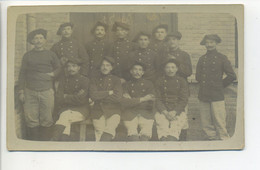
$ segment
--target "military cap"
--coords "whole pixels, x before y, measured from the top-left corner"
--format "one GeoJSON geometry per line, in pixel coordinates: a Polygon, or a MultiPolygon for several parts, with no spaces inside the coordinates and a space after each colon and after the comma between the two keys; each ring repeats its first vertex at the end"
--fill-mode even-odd
{"type": "Polygon", "coordinates": [[[207,34],[209,35],[205,35],[203,39],[200,43],[200,45],[205,45],[207,39],[213,40],[217,43],[221,43],[221,38],[216,34],[207,34]]]}
{"type": "Polygon", "coordinates": [[[107,33],[108,27],[108,25],[102,22],[98,21],[91,30],[91,33],[94,34],[95,30],[98,26],[100,26],[104,27],[104,28],[107,33]]]}
{"type": "Polygon", "coordinates": [[[65,27],[70,26],[72,29],[73,27],[75,25],[69,22],[61,24],[57,32],[57,35],[61,35],[62,29],[65,27]]]}
{"type": "Polygon", "coordinates": [[[166,24],[161,24],[157,26],[153,29],[152,33],[155,34],[155,32],[158,30],[156,29],[162,28],[166,30],[167,33],[168,29],[168,25],[166,24]]]}
{"type": "Polygon", "coordinates": [[[105,56],[103,59],[104,62],[104,60],[109,62],[112,66],[116,63],[115,62],[114,58],[113,58],[109,56],[105,56]]]}
{"type": "Polygon", "coordinates": [[[182,34],[180,32],[176,31],[177,32],[173,32],[167,35],[165,39],[165,41],[168,41],[170,37],[176,37],[179,41],[182,37],[182,34]]]}
{"type": "Polygon", "coordinates": [[[82,60],[80,58],[76,57],[68,57],[68,59],[67,63],[70,63],[68,62],[73,63],[79,65],[83,64],[82,63],[82,60]]]}
{"type": "Polygon", "coordinates": [[[116,28],[119,27],[120,27],[126,30],[130,30],[130,26],[128,24],[121,22],[115,22],[112,28],[112,31],[115,32],[116,32],[116,28]]]}
{"type": "Polygon", "coordinates": [[[32,42],[31,42],[35,36],[36,35],[40,34],[44,36],[45,40],[47,36],[47,31],[43,29],[37,29],[33,31],[28,34],[27,38],[27,42],[31,43],[32,45],[32,42]]]}
{"type": "Polygon", "coordinates": [[[134,62],[130,65],[129,70],[130,70],[136,65],[142,66],[142,67],[145,72],[146,68],[146,67],[144,63],[137,61],[134,62]]]}
{"type": "Polygon", "coordinates": [[[174,63],[178,68],[180,64],[176,59],[171,58],[167,58],[164,60],[163,61],[161,66],[164,68],[166,65],[166,64],[170,63],[174,63]]]}
{"type": "Polygon", "coordinates": [[[137,42],[141,35],[142,36],[147,36],[149,39],[151,36],[151,35],[147,33],[143,32],[139,32],[135,37],[133,40],[133,42],[137,42]]]}

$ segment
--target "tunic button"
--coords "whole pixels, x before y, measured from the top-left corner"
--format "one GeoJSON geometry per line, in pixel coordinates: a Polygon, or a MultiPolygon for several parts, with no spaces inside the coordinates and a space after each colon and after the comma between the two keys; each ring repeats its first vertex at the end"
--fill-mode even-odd
{"type": "Polygon", "coordinates": [[[92,63],[95,61],[91,60],[91,64],[92,63]]]}
{"type": "Polygon", "coordinates": [[[128,53],[128,51],[125,52],[128,53]]]}
{"type": "Polygon", "coordinates": [[[134,84],[131,84],[131,86],[134,86],[134,84]]]}
{"type": "Polygon", "coordinates": [[[202,82],[205,83],[205,81],[202,82]]]}
{"type": "Polygon", "coordinates": [[[116,48],[118,49],[120,47],[117,46],[116,48]]]}
{"type": "Polygon", "coordinates": [[[118,50],[116,53],[119,54],[118,50]]]}
{"type": "Polygon", "coordinates": [[[203,73],[203,77],[206,77],[205,73],[204,75],[203,73]]]}
{"type": "Polygon", "coordinates": [[[164,87],[165,91],[167,88],[168,87],[164,87]]]}
{"type": "Polygon", "coordinates": [[[177,80],[176,80],[177,82],[179,81],[177,80]]]}
{"type": "Polygon", "coordinates": [[[72,41],[69,42],[72,43],[72,41]]]}
{"type": "Polygon", "coordinates": [[[103,48],[100,49],[103,51],[103,48]]]}
{"type": "Polygon", "coordinates": [[[63,45],[63,43],[60,44],[63,45]]]}
{"type": "Polygon", "coordinates": [[[111,84],[108,84],[108,86],[111,86],[111,84]]]}
{"type": "Polygon", "coordinates": [[[203,62],[203,64],[206,64],[206,62],[203,62]]]}
{"type": "Polygon", "coordinates": [[[215,62],[212,63],[215,64],[215,62]]]}
{"type": "Polygon", "coordinates": [[[212,71],[215,71],[215,69],[212,69],[212,71]]]}
{"type": "Polygon", "coordinates": [[[108,80],[111,81],[110,77],[108,80]]]}
{"type": "Polygon", "coordinates": [[[101,86],[102,86],[102,84],[98,84],[101,86]]]}
{"type": "Polygon", "coordinates": [[[141,83],[141,87],[142,86],[145,84],[141,83]]]}
{"type": "Polygon", "coordinates": [[[164,82],[167,82],[167,80],[164,80],[164,82]]]}
{"type": "Polygon", "coordinates": [[[145,92],[145,89],[141,90],[144,92],[145,92]]]}
{"type": "Polygon", "coordinates": [[[176,55],[179,56],[179,54],[176,55]]]}
{"type": "Polygon", "coordinates": [[[134,90],[130,91],[133,93],[134,93],[134,90]]]}
{"type": "Polygon", "coordinates": [[[141,53],[138,54],[141,55],[141,53]]]}
{"type": "Polygon", "coordinates": [[[91,49],[94,51],[95,51],[95,49],[91,49]]]}
{"type": "Polygon", "coordinates": [[[119,65],[119,63],[116,64],[119,65]]]}
{"type": "Polygon", "coordinates": [[[60,49],[63,50],[63,48],[60,49]]]}
{"type": "Polygon", "coordinates": [[[217,56],[213,57],[216,58],[217,58],[217,56]]]}
{"type": "Polygon", "coordinates": [[[126,47],[129,48],[129,46],[126,47]]]}
{"type": "Polygon", "coordinates": [[[99,79],[102,80],[102,78],[99,79]]]}
{"type": "Polygon", "coordinates": [[[139,62],[140,61],[143,59],[139,58],[139,62]]]}

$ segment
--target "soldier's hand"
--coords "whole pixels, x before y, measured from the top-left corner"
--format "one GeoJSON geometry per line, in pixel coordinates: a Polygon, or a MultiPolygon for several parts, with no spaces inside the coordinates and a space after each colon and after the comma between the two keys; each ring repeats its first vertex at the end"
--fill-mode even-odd
{"type": "Polygon", "coordinates": [[[48,75],[52,77],[54,77],[54,73],[52,72],[50,73],[45,73],[48,75]]]}
{"type": "Polygon", "coordinates": [[[90,98],[89,99],[89,105],[92,106],[94,105],[94,101],[90,98]]]}
{"type": "Polygon", "coordinates": [[[168,54],[168,59],[176,59],[176,57],[170,54],[168,54]]]}
{"type": "Polygon", "coordinates": [[[109,95],[113,95],[114,94],[113,90],[110,90],[109,93],[109,95]]]}
{"type": "Polygon", "coordinates": [[[77,94],[78,95],[83,95],[85,92],[82,88],[77,94]]]}
{"type": "Polygon", "coordinates": [[[154,101],[155,99],[154,95],[150,94],[149,94],[145,96],[144,96],[142,100],[143,101],[154,101]]]}
{"type": "Polygon", "coordinates": [[[170,110],[169,115],[170,120],[176,120],[177,116],[176,118],[176,111],[171,111],[170,110]]]}
{"type": "Polygon", "coordinates": [[[121,83],[122,84],[126,82],[126,80],[122,78],[120,79],[121,83]]]}
{"type": "Polygon", "coordinates": [[[69,58],[63,57],[61,57],[61,64],[64,65],[67,63],[68,59],[69,58]]]}
{"type": "Polygon", "coordinates": [[[131,97],[128,93],[124,93],[123,96],[124,98],[131,99],[131,97]]]}
{"type": "Polygon", "coordinates": [[[19,95],[19,99],[23,104],[25,101],[25,97],[24,93],[20,93],[19,95]]]}

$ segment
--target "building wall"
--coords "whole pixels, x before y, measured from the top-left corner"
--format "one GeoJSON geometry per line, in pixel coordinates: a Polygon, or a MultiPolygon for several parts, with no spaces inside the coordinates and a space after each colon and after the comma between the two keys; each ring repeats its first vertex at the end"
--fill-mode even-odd
{"type": "Polygon", "coordinates": [[[181,48],[186,51],[191,55],[193,71],[193,75],[191,78],[192,81],[194,81],[194,76],[196,68],[196,65],[198,61],[199,57],[206,53],[205,47],[200,45],[200,41],[201,41],[205,34],[217,34],[221,37],[222,41],[218,46],[219,51],[227,56],[231,62],[233,67],[235,66],[235,19],[232,15],[228,14],[217,14],[187,13],[178,13],[178,30],[182,33],[183,37],[181,43],[181,48]]]}

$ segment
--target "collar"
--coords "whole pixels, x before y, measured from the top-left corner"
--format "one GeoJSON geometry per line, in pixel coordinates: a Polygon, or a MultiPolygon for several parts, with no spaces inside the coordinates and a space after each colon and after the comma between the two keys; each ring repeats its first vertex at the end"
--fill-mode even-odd
{"type": "Polygon", "coordinates": [[[207,50],[206,56],[207,55],[213,55],[217,53],[217,50],[215,49],[213,50],[207,50]]]}
{"type": "Polygon", "coordinates": [[[177,77],[176,74],[173,76],[169,76],[165,75],[164,78],[167,80],[175,79],[177,77]]]}
{"type": "Polygon", "coordinates": [[[68,78],[72,78],[75,79],[80,77],[81,75],[78,73],[74,75],[68,75],[68,78]]]}
{"type": "Polygon", "coordinates": [[[72,37],[66,38],[67,37],[62,37],[61,42],[72,41],[72,37]]]}
{"type": "Polygon", "coordinates": [[[130,41],[126,38],[121,38],[123,39],[119,38],[118,37],[117,42],[121,42],[130,41]]]}
{"type": "Polygon", "coordinates": [[[179,47],[176,49],[175,50],[169,47],[168,50],[169,53],[175,53],[180,51],[180,48],[179,47]]]}

